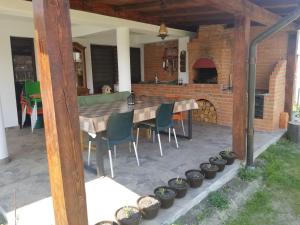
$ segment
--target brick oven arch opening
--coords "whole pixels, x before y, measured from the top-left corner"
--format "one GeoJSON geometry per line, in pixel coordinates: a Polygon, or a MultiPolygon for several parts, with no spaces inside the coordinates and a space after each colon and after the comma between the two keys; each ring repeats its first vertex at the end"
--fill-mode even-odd
{"type": "Polygon", "coordinates": [[[203,99],[202,99],[197,100],[197,101],[199,108],[199,109],[193,111],[193,120],[200,121],[198,122],[211,123],[216,124],[217,122],[217,111],[215,107],[209,100],[203,99]]]}
{"type": "Polygon", "coordinates": [[[206,58],[200,58],[194,63],[193,68],[195,72],[194,78],[193,81],[194,83],[207,84],[217,84],[218,82],[218,72],[215,64],[212,59],[206,58]]]}

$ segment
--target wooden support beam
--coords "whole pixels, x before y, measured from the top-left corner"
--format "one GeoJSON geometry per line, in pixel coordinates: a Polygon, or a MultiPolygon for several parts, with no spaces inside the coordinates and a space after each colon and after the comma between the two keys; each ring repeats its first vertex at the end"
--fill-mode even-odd
{"type": "Polygon", "coordinates": [[[72,56],[72,48],[71,27],[68,0],[33,0],[33,8],[35,31],[35,39],[38,50],[37,53],[39,67],[39,71],[41,75],[41,90],[45,127],[45,132],[50,182],[56,225],[88,225],[87,215],[86,200],[82,157],[80,147],[79,121],[74,68],[72,56]]]}
{"type": "Polygon", "coordinates": [[[297,53],[297,32],[292,32],[289,34],[288,41],[287,64],[286,78],[285,91],[285,112],[288,112],[290,117],[291,117],[293,104],[296,79],[296,73],[297,53]]]}
{"type": "Polygon", "coordinates": [[[239,159],[244,159],[246,152],[246,132],[247,98],[247,67],[249,47],[250,35],[250,30],[251,22],[249,17],[237,17],[235,20],[234,41],[233,62],[233,113],[232,136],[232,141],[233,151],[237,154],[239,159]]]}

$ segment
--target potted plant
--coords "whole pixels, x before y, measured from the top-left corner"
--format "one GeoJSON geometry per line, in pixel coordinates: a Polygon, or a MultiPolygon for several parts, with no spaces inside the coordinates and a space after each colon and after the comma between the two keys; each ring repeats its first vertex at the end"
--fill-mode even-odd
{"type": "Polygon", "coordinates": [[[213,157],[209,158],[209,162],[213,165],[217,165],[219,169],[218,172],[222,172],[224,170],[226,163],[227,165],[227,160],[222,158],[221,156],[215,156],[217,157],[213,157]]]}
{"type": "Polygon", "coordinates": [[[300,105],[296,106],[296,109],[293,116],[292,121],[289,122],[288,125],[287,135],[290,140],[296,143],[300,144],[300,105]]]}
{"type": "Polygon", "coordinates": [[[96,224],[94,225],[118,225],[116,222],[112,221],[102,221],[96,224]]]}
{"type": "Polygon", "coordinates": [[[182,178],[177,177],[177,178],[170,179],[168,182],[168,184],[174,191],[175,189],[176,194],[176,198],[182,198],[186,195],[188,187],[188,183],[187,180],[186,180],[182,178]]]}
{"type": "Polygon", "coordinates": [[[185,172],[185,175],[189,184],[191,188],[196,188],[201,186],[203,182],[204,177],[201,171],[202,170],[189,170],[185,172]]]}
{"type": "Polygon", "coordinates": [[[226,165],[232,165],[234,162],[236,158],[236,154],[230,149],[232,148],[226,148],[225,150],[220,152],[219,155],[224,159],[228,162],[227,163],[226,165]]]}
{"type": "Polygon", "coordinates": [[[163,186],[156,188],[154,191],[155,196],[158,198],[161,204],[161,208],[162,208],[166,209],[171,207],[173,205],[176,194],[176,193],[172,188],[164,186],[163,186]]]}
{"type": "Polygon", "coordinates": [[[160,201],[154,196],[148,195],[150,196],[145,196],[141,197],[137,200],[137,204],[140,211],[144,219],[152,219],[156,217],[158,213],[160,206],[160,201]]]}
{"type": "Polygon", "coordinates": [[[131,206],[124,206],[116,211],[115,216],[116,220],[118,221],[119,225],[139,225],[140,223],[141,217],[141,213],[140,213],[138,208],[131,206]]]}
{"type": "Polygon", "coordinates": [[[200,164],[200,169],[204,172],[205,178],[210,179],[211,179],[215,178],[216,174],[218,171],[219,170],[218,166],[210,164],[209,162],[205,163],[200,164]]]}
{"type": "Polygon", "coordinates": [[[0,207],[0,225],[7,225],[8,223],[4,210],[0,207]]]}

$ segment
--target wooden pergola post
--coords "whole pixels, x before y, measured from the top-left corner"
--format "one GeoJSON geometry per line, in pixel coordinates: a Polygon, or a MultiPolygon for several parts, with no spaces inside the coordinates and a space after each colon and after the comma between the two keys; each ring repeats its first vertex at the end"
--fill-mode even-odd
{"type": "Polygon", "coordinates": [[[296,78],[296,73],[297,53],[297,32],[291,32],[290,34],[289,32],[288,42],[287,63],[286,79],[285,90],[285,112],[289,112],[290,118],[292,115],[292,108],[293,104],[296,78]]]}
{"type": "Polygon", "coordinates": [[[246,130],[247,108],[247,67],[249,47],[250,35],[251,22],[249,17],[242,16],[238,16],[235,20],[234,40],[233,63],[233,113],[232,136],[232,142],[233,150],[237,155],[239,159],[244,159],[246,151],[246,130]]]}
{"type": "Polygon", "coordinates": [[[33,6],[35,30],[35,39],[38,50],[37,54],[38,58],[39,71],[41,76],[41,91],[43,106],[46,142],[48,158],[50,182],[56,225],[88,225],[87,217],[86,200],[82,157],[80,147],[79,122],[77,101],[75,80],[74,67],[72,57],[72,46],[71,27],[68,0],[33,0],[33,6]]]}

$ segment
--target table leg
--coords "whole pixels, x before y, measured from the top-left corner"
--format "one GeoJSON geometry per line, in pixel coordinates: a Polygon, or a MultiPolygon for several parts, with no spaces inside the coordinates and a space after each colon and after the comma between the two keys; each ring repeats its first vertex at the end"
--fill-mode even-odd
{"type": "Polygon", "coordinates": [[[189,110],[188,113],[188,139],[192,139],[192,110],[189,110]]]}
{"type": "Polygon", "coordinates": [[[100,177],[105,175],[104,164],[104,152],[102,148],[101,150],[101,135],[99,134],[98,133],[95,139],[96,139],[96,162],[97,176],[100,177]]]}
{"type": "MultiPolygon", "coordinates": [[[[188,134],[186,135],[178,134],[176,135],[178,139],[179,138],[185,138],[190,140],[191,138],[192,140],[192,110],[188,110],[188,134]]],[[[163,134],[168,134],[168,132],[163,131],[159,132],[163,134]]],[[[170,135],[174,136],[173,134],[170,135]]]]}

